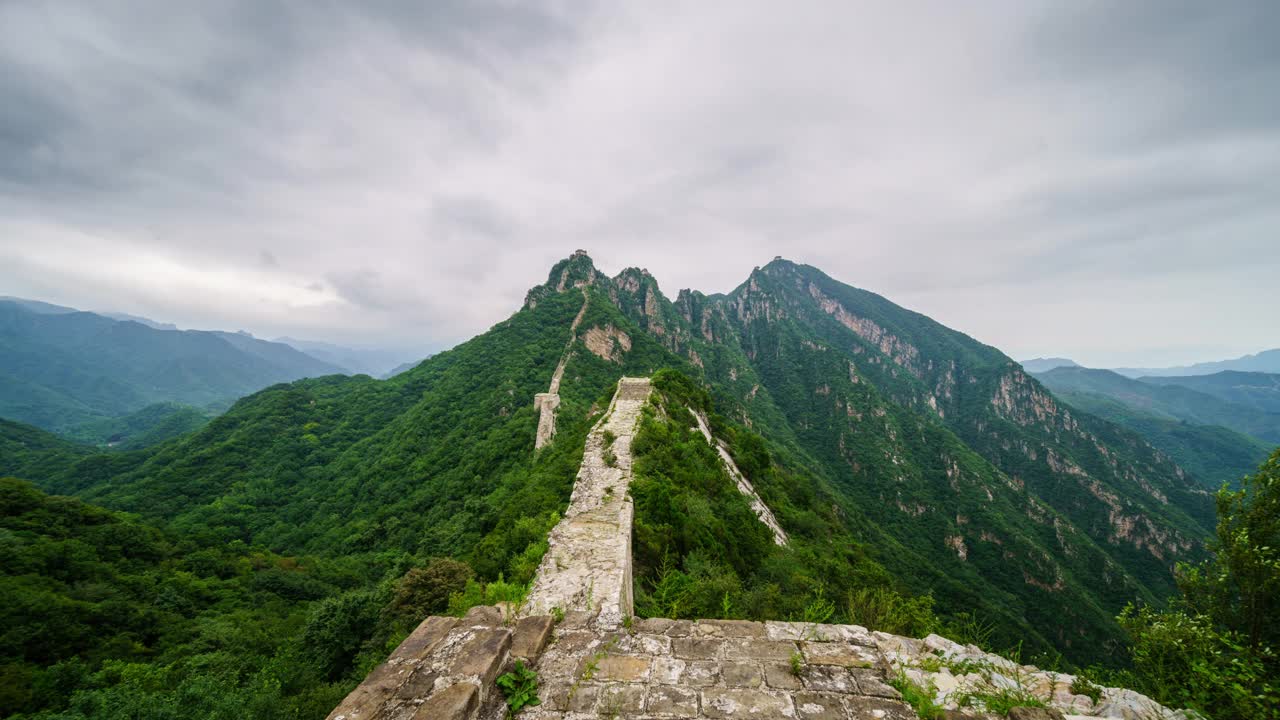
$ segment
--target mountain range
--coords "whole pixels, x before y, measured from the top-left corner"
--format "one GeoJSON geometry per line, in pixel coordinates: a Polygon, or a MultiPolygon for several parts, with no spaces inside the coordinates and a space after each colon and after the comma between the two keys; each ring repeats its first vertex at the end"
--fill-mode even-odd
{"type": "Polygon", "coordinates": [[[266,342],[241,333],[171,330],[157,323],[123,320],[34,301],[9,299],[0,301],[0,416],[60,432],[73,432],[77,427],[134,413],[156,403],[178,403],[204,410],[222,410],[243,396],[276,383],[345,371],[281,343],[266,342]]]}
{"type": "MultiPolygon", "coordinates": [[[[108,462],[58,447],[0,470],[24,475],[49,492],[67,493],[223,542],[239,540],[283,553],[358,554],[390,550],[463,559],[482,577],[526,577],[552,514],[563,509],[590,420],[618,377],[674,369],[707,389],[718,427],[755,452],[751,481],[795,541],[791,554],[843,563],[813,575],[833,593],[847,591],[866,568],[892,567],[895,584],[911,594],[931,593],[941,613],[989,617],[1005,636],[1086,660],[1119,632],[1112,617],[1127,600],[1156,601],[1173,590],[1172,563],[1201,556],[1214,511],[1199,482],[1137,434],[1064,404],[1021,366],[996,349],[812,268],[778,259],[756,270],[732,293],[712,295],[686,290],[669,300],[648,272],[633,267],[607,277],[581,251],[552,268],[547,282],[530,290],[522,309],[487,332],[386,381],[334,375],[270,387],[244,399],[196,432],[108,462]],[[534,395],[544,391],[568,342],[561,392],[560,426],[551,448],[534,454],[534,395]]],[[[676,557],[680,572],[718,562],[711,550],[676,557]]],[[[640,589],[658,580],[657,562],[637,569],[640,589]]],[[[741,584],[753,584],[764,566],[735,569],[741,584]]]]}

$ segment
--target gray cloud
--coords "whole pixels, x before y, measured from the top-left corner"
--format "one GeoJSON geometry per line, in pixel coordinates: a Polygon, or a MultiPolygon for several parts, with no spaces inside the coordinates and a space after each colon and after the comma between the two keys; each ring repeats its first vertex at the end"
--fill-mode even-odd
{"type": "Polygon", "coordinates": [[[648,267],[670,293],[683,286],[725,292],[775,254],[815,264],[840,279],[879,292],[1016,355],[1065,354],[1099,365],[1185,362],[1280,345],[1271,295],[1280,262],[1280,44],[1280,11],[1274,3],[893,3],[651,3],[377,2],[57,3],[15,0],[0,7],[0,289],[68,304],[133,312],[188,325],[421,348],[447,347],[504,317],[555,260],[585,246],[607,272],[632,264],[648,267]]]}

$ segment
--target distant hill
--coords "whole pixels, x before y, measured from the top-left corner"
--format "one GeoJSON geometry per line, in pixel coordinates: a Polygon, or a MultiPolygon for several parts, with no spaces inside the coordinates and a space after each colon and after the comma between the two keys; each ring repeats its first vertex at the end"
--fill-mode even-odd
{"type": "Polygon", "coordinates": [[[1169,377],[1149,376],[1138,379],[1144,382],[1160,385],[1176,385],[1212,395],[1228,402],[1251,407],[1267,413],[1280,413],[1280,374],[1255,372],[1224,371],[1208,375],[1181,376],[1169,377]]]}
{"type": "Polygon", "coordinates": [[[67,431],[92,421],[116,418],[157,403],[174,402],[201,408],[225,408],[238,398],[276,383],[344,372],[340,368],[280,343],[273,343],[234,333],[162,330],[134,321],[125,321],[33,301],[0,301],[0,416],[58,432],[67,431]]]}
{"type": "Polygon", "coordinates": [[[1115,368],[1114,371],[1128,377],[1161,376],[1165,377],[1174,376],[1206,375],[1226,371],[1280,373],[1280,348],[1225,360],[1199,363],[1183,366],[1160,368],[1115,368]]]}
{"type": "Polygon", "coordinates": [[[1076,408],[1102,417],[1140,433],[1150,443],[1167,454],[1207,485],[1216,486],[1225,481],[1235,481],[1255,468],[1280,441],[1280,415],[1269,414],[1247,406],[1234,404],[1208,394],[1176,385],[1161,386],[1130,379],[1108,370],[1081,368],[1057,368],[1035,376],[1056,395],[1076,408]]]}
{"type": "Polygon", "coordinates": [[[278,337],[274,342],[287,344],[325,362],[344,368],[354,374],[366,374],[372,377],[386,377],[414,366],[422,360],[413,358],[415,354],[402,351],[348,347],[326,342],[304,340],[288,337],[278,337]]]}
{"type": "Polygon", "coordinates": [[[175,403],[155,403],[135,412],[119,417],[92,421],[65,431],[62,436],[92,445],[122,450],[133,450],[148,447],[201,428],[213,417],[214,413],[175,403]]]}
{"type": "Polygon", "coordinates": [[[1072,360],[1065,358],[1037,358],[1028,360],[1020,361],[1020,363],[1027,372],[1035,373],[1044,372],[1059,367],[1079,367],[1079,364],[1072,360]]]}

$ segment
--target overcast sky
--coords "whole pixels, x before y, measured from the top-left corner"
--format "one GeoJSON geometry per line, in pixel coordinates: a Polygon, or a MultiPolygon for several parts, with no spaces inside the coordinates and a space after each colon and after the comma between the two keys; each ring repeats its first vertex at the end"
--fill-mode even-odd
{"type": "Polygon", "coordinates": [[[470,337],[510,314],[555,261],[582,247],[611,275],[629,264],[648,268],[672,298],[681,286],[725,293],[775,255],[815,265],[840,280],[878,292],[1020,358],[1054,353],[1092,365],[1161,365],[1228,357],[1280,344],[1280,2],[875,2],[504,3],[403,0],[364,2],[56,2],[0,1],[0,292],[86,308],[132,312],[179,325],[432,350],[470,337]]]}

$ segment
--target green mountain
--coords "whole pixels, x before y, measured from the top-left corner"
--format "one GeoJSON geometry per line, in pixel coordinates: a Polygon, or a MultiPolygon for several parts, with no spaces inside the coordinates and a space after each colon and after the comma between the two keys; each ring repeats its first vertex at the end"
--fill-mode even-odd
{"type": "Polygon", "coordinates": [[[1161,377],[1153,376],[1138,378],[1143,382],[1159,385],[1175,385],[1211,395],[1227,402],[1271,414],[1280,414],[1280,374],[1256,372],[1224,371],[1207,375],[1161,377]]]}
{"type": "Polygon", "coordinates": [[[1116,368],[1115,371],[1128,377],[1205,375],[1228,371],[1272,373],[1280,373],[1280,348],[1277,348],[1226,360],[1198,363],[1192,365],[1160,368],[1116,368]]]}
{"type": "Polygon", "coordinates": [[[1202,425],[1219,425],[1273,444],[1280,443],[1280,414],[1224,400],[1211,394],[1177,384],[1161,384],[1132,380],[1112,371],[1083,368],[1058,368],[1036,376],[1039,380],[1056,393],[1087,411],[1095,411],[1097,402],[1110,399],[1144,415],[1202,425]]]}
{"type": "Polygon", "coordinates": [[[1072,360],[1065,358],[1056,357],[1052,358],[1037,358],[1020,361],[1020,363],[1026,371],[1034,374],[1044,372],[1059,367],[1079,367],[1079,364],[1072,360]]]}
{"type": "Polygon", "coordinates": [[[119,321],[100,315],[26,302],[0,301],[0,416],[57,431],[66,431],[89,422],[119,417],[156,403],[175,402],[198,407],[221,409],[240,397],[275,383],[335,373],[341,370],[280,343],[270,343],[237,333],[160,330],[134,321],[119,321]]]}
{"type": "MultiPolygon", "coordinates": [[[[1104,650],[1122,637],[1113,617],[1127,601],[1158,602],[1173,591],[1172,564],[1200,557],[1213,519],[1210,498],[1190,475],[1131,431],[1066,406],[1005,354],[878,296],[840,283],[813,268],[775,259],[728,295],[683,291],[671,302],[647,272],[632,268],[608,278],[581,251],[553,267],[546,283],[530,290],[521,309],[486,332],[387,380],[335,375],[274,385],[244,398],[197,430],[139,451],[106,453],[61,441],[29,426],[0,422],[0,472],[31,480],[43,490],[129,513],[194,547],[231,548],[361,567],[361,580],[316,591],[317,607],[306,622],[323,625],[307,646],[296,626],[274,638],[276,663],[301,653],[322,658],[322,680],[350,689],[409,627],[392,621],[396,601],[439,613],[450,595],[431,584],[476,576],[454,596],[455,607],[496,599],[531,578],[570,494],[588,430],[604,413],[619,377],[652,376],[657,393],[634,440],[636,608],[652,614],[861,621],[874,611],[914,633],[989,622],[997,647],[1023,643],[1028,654],[1057,650],[1077,664],[1118,662],[1104,650]],[[785,547],[773,543],[698,430],[691,412],[700,412],[791,539],[785,547]],[[535,452],[535,394],[544,393],[562,363],[556,433],[550,444],[535,452]]],[[[164,666],[174,683],[198,676],[196,667],[164,666]]],[[[113,678],[98,673],[95,687],[112,687],[113,678]]],[[[299,679],[295,692],[315,691],[299,679]]]]}
{"type": "Polygon", "coordinates": [[[148,447],[200,428],[210,420],[212,413],[176,403],[158,403],[119,417],[92,421],[69,429],[62,433],[64,437],[88,444],[122,450],[132,450],[148,447]]]}

